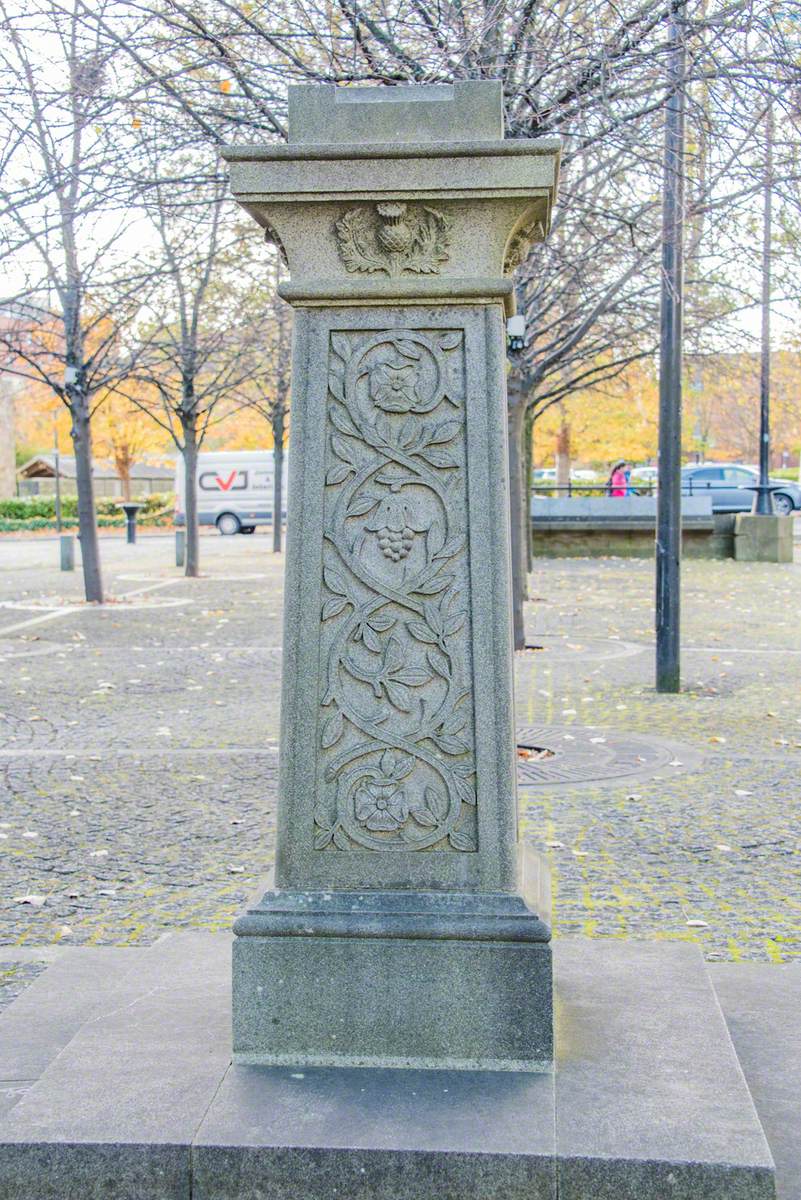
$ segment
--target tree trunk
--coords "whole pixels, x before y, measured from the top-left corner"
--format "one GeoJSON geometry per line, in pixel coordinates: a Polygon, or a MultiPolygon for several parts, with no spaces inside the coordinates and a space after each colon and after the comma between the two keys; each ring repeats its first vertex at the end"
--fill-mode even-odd
{"type": "Polygon", "coordinates": [[[508,444],[509,462],[512,575],[512,610],[514,645],[516,651],[525,647],[524,611],[523,607],[526,583],[525,525],[526,521],[522,458],[521,453],[523,442],[523,427],[525,412],[522,395],[513,393],[510,387],[508,413],[508,444]]]}
{"type": "Polygon", "coordinates": [[[104,598],[101,571],[92,472],[89,409],[86,396],[70,396],[70,408],[72,419],[71,435],[75,454],[79,534],[86,601],[102,603],[104,598]]]}
{"type": "Polygon", "coordinates": [[[197,462],[198,450],[196,420],[196,415],[193,409],[190,413],[181,412],[183,435],[183,445],[182,452],[184,463],[185,492],[186,550],[185,557],[185,576],[195,578],[199,576],[199,540],[197,498],[197,462]]]}
{"type": "Polygon", "coordinates": [[[282,546],[283,472],[284,454],[284,436],[285,414],[283,405],[279,405],[272,411],[272,426],[274,445],[274,490],[273,513],[273,551],[281,554],[282,546]]]}
{"type": "Polygon", "coordinates": [[[131,456],[127,448],[118,449],[115,455],[115,467],[122,486],[123,499],[129,502],[132,498],[131,491],[131,471],[133,463],[131,456]]]}
{"type": "MultiPolygon", "coordinates": [[[[531,501],[533,490],[533,452],[534,418],[533,408],[527,407],[525,419],[524,444],[525,450],[525,466],[524,493],[525,511],[529,519],[525,521],[526,566],[529,574],[533,571],[534,565],[533,522],[530,516],[531,510],[531,501]]],[[[529,597],[528,586],[525,588],[525,598],[529,597]]]]}
{"type": "Polygon", "coordinates": [[[570,481],[571,453],[571,431],[562,406],[560,403],[560,424],[557,436],[556,453],[556,480],[557,488],[569,489],[570,481]]]}

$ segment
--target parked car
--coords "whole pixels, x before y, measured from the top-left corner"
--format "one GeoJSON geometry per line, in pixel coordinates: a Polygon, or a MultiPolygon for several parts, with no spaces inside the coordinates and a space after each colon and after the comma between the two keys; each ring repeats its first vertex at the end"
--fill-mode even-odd
{"type": "MultiPolygon", "coordinates": [[[[752,468],[740,464],[720,463],[705,463],[681,468],[682,494],[695,495],[711,494],[713,512],[738,512],[751,510],[754,498],[753,487],[759,483],[759,473],[752,468]]],[[[791,481],[771,478],[770,483],[778,488],[773,493],[774,512],[780,515],[787,515],[801,509],[801,487],[791,481]]]]}

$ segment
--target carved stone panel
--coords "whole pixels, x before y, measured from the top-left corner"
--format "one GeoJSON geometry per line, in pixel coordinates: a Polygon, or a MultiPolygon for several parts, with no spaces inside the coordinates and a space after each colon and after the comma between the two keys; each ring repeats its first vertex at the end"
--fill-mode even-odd
{"type": "Polygon", "coordinates": [[[328,349],[323,565],[317,771],[312,845],[320,852],[444,851],[463,855],[478,850],[475,780],[475,718],[472,677],[467,521],[464,331],[406,329],[331,332],[328,349]]]}
{"type": "Polygon", "coordinates": [[[429,205],[411,204],[401,201],[390,201],[350,209],[335,223],[335,231],[339,253],[347,271],[353,273],[384,273],[392,277],[404,274],[438,274],[442,263],[448,261],[452,226],[451,217],[429,205]]]}

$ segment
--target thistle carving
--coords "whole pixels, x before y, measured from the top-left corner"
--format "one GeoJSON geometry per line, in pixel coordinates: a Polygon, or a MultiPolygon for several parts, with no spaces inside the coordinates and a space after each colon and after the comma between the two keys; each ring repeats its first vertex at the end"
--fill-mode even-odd
{"type": "Polygon", "coordinates": [[[361,206],[349,210],[334,224],[340,255],[348,272],[381,273],[396,277],[408,272],[415,274],[436,274],[448,258],[452,224],[450,217],[438,210],[425,205],[400,202],[384,202],[371,206],[361,206]]]}
{"type": "Polygon", "coordinates": [[[365,333],[336,333],[331,335],[326,470],[321,654],[324,665],[319,728],[321,775],[317,783],[314,844],[317,850],[476,851],[477,839],[468,563],[467,559],[463,333],[450,331],[406,329],[365,333]]]}

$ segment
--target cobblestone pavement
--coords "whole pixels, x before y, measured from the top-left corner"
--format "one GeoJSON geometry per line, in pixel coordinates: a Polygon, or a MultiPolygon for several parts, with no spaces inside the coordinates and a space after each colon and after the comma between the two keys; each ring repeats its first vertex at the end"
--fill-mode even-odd
{"type": "MultiPolygon", "coordinates": [[[[153,942],[168,927],[225,928],[262,878],[273,853],[277,760],[282,564],[264,535],[247,538],[203,538],[205,579],[187,582],[172,564],[172,539],[152,537],[132,548],[110,537],[102,542],[107,584],[119,602],[100,609],[80,605],[80,577],[58,572],[56,541],[0,541],[0,986],[21,987],[36,967],[3,960],[2,945],[153,942]]],[[[518,723],[530,744],[552,753],[520,761],[522,834],[546,853],[552,865],[556,934],[690,940],[700,943],[709,958],[780,960],[801,957],[801,622],[801,567],[690,561],[684,565],[684,693],[660,697],[653,692],[652,562],[613,560],[546,560],[536,566],[526,618],[533,649],[518,656],[518,723]]]]}

